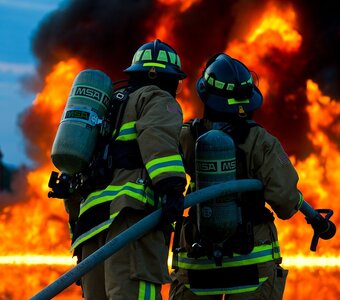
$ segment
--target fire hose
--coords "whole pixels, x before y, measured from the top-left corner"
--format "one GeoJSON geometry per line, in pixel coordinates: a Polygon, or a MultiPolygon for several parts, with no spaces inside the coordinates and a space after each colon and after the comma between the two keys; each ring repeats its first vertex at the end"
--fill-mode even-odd
{"type": "MultiPolygon", "coordinates": [[[[161,216],[161,209],[158,209],[129,228],[114,238],[61,276],[56,280],[39,292],[30,298],[30,300],[50,300],[79,279],[97,265],[121,249],[130,242],[141,237],[157,225],[161,216]]],[[[211,199],[238,192],[242,192],[256,190],[261,190],[263,186],[259,180],[253,179],[242,179],[240,180],[233,180],[203,188],[187,195],[185,198],[185,208],[187,208],[211,199]]],[[[319,238],[328,239],[334,236],[336,230],[335,226],[329,219],[332,214],[332,210],[314,210],[308,203],[304,201],[300,210],[306,217],[307,222],[311,224],[314,230],[314,234],[311,249],[314,252],[319,238]],[[322,217],[320,213],[328,212],[326,218],[322,217]]]]}

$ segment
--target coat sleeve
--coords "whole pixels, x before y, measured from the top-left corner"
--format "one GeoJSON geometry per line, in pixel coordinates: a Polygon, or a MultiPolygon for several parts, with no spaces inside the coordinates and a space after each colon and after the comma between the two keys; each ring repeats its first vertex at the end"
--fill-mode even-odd
{"type": "Polygon", "coordinates": [[[141,155],[147,171],[154,185],[165,179],[176,177],[182,181],[184,186],[186,182],[185,172],[183,164],[182,158],[179,152],[179,138],[180,132],[183,122],[183,116],[181,108],[176,99],[166,92],[154,86],[150,86],[145,88],[139,99],[137,106],[138,116],[136,123],[137,137],[137,141],[140,149],[141,155]]]}
{"type": "Polygon", "coordinates": [[[289,158],[278,139],[271,135],[264,129],[260,127],[255,127],[251,129],[253,133],[251,135],[256,137],[250,143],[253,146],[249,146],[249,139],[247,140],[250,155],[249,156],[249,160],[250,172],[252,176],[262,181],[264,185],[264,194],[266,202],[268,203],[280,219],[288,219],[296,213],[303,198],[297,187],[299,178],[297,173],[289,158]]]}

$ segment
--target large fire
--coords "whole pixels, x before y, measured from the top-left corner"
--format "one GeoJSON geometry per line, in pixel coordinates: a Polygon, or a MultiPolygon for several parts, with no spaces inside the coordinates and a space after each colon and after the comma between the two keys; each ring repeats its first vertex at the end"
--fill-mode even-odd
{"type": "MultiPolygon", "coordinates": [[[[33,141],[39,151],[40,163],[36,168],[27,172],[27,184],[24,202],[3,208],[0,215],[0,230],[2,234],[2,242],[0,246],[1,281],[0,286],[0,299],[27,299],[52,282],[74,265],[69,248],[69,234],[67,224],[67,219],[62,200],[47,198],[48,182],[51,171],[55,169],[50,160],[50,149],[74,78],[84,67],[76,58],[58,62],[45,79],[44,86],[33,103],[26,121],[29,125],[39,129],[39,136],[31,135],[29,129],[26,133],[27,138],[33,141]]],[[[340,129],[338,117],[340,110],[340,102],[322,93],[317,82],[308,79],[305,83],[305,94],[307,101],[306,112],[309,118],[309,128],[308,137],[314,149],[305,159],[300,159],[292,153],[291,158],[300,176],[299,187],[308,202],[315,208],[332,208],[335,212],[332,221],[339,226],[339,203],[334,199],[340,192],[338,181],[340,174],[340,162],[339,147],[335,141],[339,139],[340,129]]],[[[340,245],[337,237],[327,241],[320,240],[316,252],[309,251],[313,231],[300,212],[289,221],[276,220],[278,227],[284,267],[290,268],[284,300],[308,299],[312,296],[318,299],[340,299],[340,289],[337,283],[340,273],[340,245]]],[[[271,89],[277,89],[280,84],[276,79],[275,70],[260,64],[259,57],[274,55],[269,51],[274,48],[282,50],[288,56],[298,52],[303,38],[299,33],[296,22],[297,17],[293,7],[288,5],[284,11],[271,3],[256,22],[244,27],[234,35],[239,37],[225,43],[225,52],[245,62],[250,68],[256,71],[260,78],[260,87],[265,99],[271,89]]],[[[184,87],[179,99],[184,111],[185,121],[198,114],[199,108],[190,102],[194,90],[184,82],[184,87]]],[[[150,38],[158,37],[176,46],[176,39],[171,34],[174,11],[170,11],[158,22],[167,22],[168,26],[159,26],[150,38]]],[[[80,287],[73,285],[54,299],[81,299],[80,287]]],[[[158,1],[169,6],[178,5],[178,13],[183,13],[198,1],[163,1],[158,1]]],[[[293,105],[298,99],[293,95],[285,100],[285,105],[293,105]]],[[[269,104],[265,102],[263,110],[270,110],[269,104]]]]}

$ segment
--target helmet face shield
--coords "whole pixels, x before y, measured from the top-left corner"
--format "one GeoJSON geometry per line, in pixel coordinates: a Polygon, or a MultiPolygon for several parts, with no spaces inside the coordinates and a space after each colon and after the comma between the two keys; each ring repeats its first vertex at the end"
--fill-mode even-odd
{"type": "Polygon", "coordinates": [[[136,52],[132,60],[131,66],[123,71],[127,73],[132,72],[149,72],[152,70],[153,74],[161,73],[175,77],[179,79],[183,79],[187,76],[181,69],[181,64],[179,56],[173,48],[157,39],[157,40],[145,44],[140,47],[136,52]]]}
{"type": "Polygon", "coordinates": [[[237,60],[232,58],[225,54],[220,54],[213,60],[209,61],[203,73],[202,77],[199,78],[196,85],[196,89],[200,97],[206,106],[213,110],[223,113],[234,113],[254,111],[262,105],[263,99],[262,95],[258,88],[254,85],[252,76],[246,66],[237,60]]]}

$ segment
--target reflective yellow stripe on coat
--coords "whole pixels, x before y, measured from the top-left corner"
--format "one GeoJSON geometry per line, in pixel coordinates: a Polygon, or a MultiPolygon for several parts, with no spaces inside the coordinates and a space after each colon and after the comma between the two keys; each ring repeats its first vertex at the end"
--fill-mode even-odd
{"type": "MultiPolygon", "coordinates": [[[[136,125],[136,121],[130,121],[132,122],[128,122],[122,125],[120,129],[119,134],[116,140],[123,141],[128,141],[135,140],[137,137],[136,125]]],[[[114,136],[115,132],[115,130],[113,134],[114,136]]]]}
{"type": "Polygon", "coordinates": [[[144,281],[140,281],[139,284],[139,291],[138,300],[155,300],[156,298],[156,291],[155,284],[148,282],[144,281]]]}
{"type": "Polygon", "coordinates": [[[81,204],[79,216],[80,216],[86,211],[97,204],[102,203],[107,201],[111,201],[118,197],[122,195],[127,195],[131,197],[144,203],[148,203],[153,206],[154,204],[154,196],[153,192],[150,188],[146,187],[142,184],[130,182],[128,182],[125,184],[120,186],[116,186],[110,185],[103,190],[97,191],[90,194],[87,198],[85,202],[81,204]]]}
{"type": "Polygon", "coordinates": [[[268,277],[261,277],[263,278],[259,278],[259,284],[250,285],[233,287],[227,288],[217,288],[213,289],[205,288],[206,289],[191,288],[189,284],[184,285],[189,289],[195,294],[200,296],[211,295],[232,294],[236,294],[255,291],[260,285],[268,279],[268,277]]]}
{"type": "MultiPolygon", "coordinates": [[[[243,266],[268,262],[281,257],[279,245],[277,241],[271,244],[267,245],[255,246],[253,250],[250,254],[246,255],[242,255],[236,254],[231,258],[227,256],[223,257],[222,265],[218,267],[219,268],[235,267],[239,266],[243,266]]],[[[216,266],[215,261],[207,258],[208,257],[194,258],[189,258],[185,252],[180,252],[178,254],[177,261],[175,258],[173,264],[178,267],[183,269],[202,270],[206,270],[213,269],[217,268],[216,266]]]]}
{"type": "MultiPolygon", "coordinates": [[[[122,195],[127,195],[135,199],[144,203],[148,203],[154,207],[154,195],[152,190],[144,185],[131,182],[127,182],[126,184],[121,186],[117,186],[109,185],[106,189],[99,191],[94,192],[89,195],[84,203],[81,203],[79,217],[85,212],[95,206],[101,203],[114,201],[114,199],[122,195]]],[[[71,247],[71,251],[75,249],[79,245],[90,238],[101,232],[109,227],[113,220],[118,214],[119,212],[110,215],[110,219],[103,222],[99,224],[90,230],[84,233],[77,238],[73,243],[71,247]]]]}
{"type": "Polygon", "coordinates": [[[166,156],[161,158],[157,158],[150,161],[146,164],[146,168],[148,172],[150,177],[152,180],[156,177],[164,173],[174,172],[177,173],[181,173],[185,174],[185,170],[183,164],[181,156],[179,154],[175,154],[175,155],[166,156]]]}

